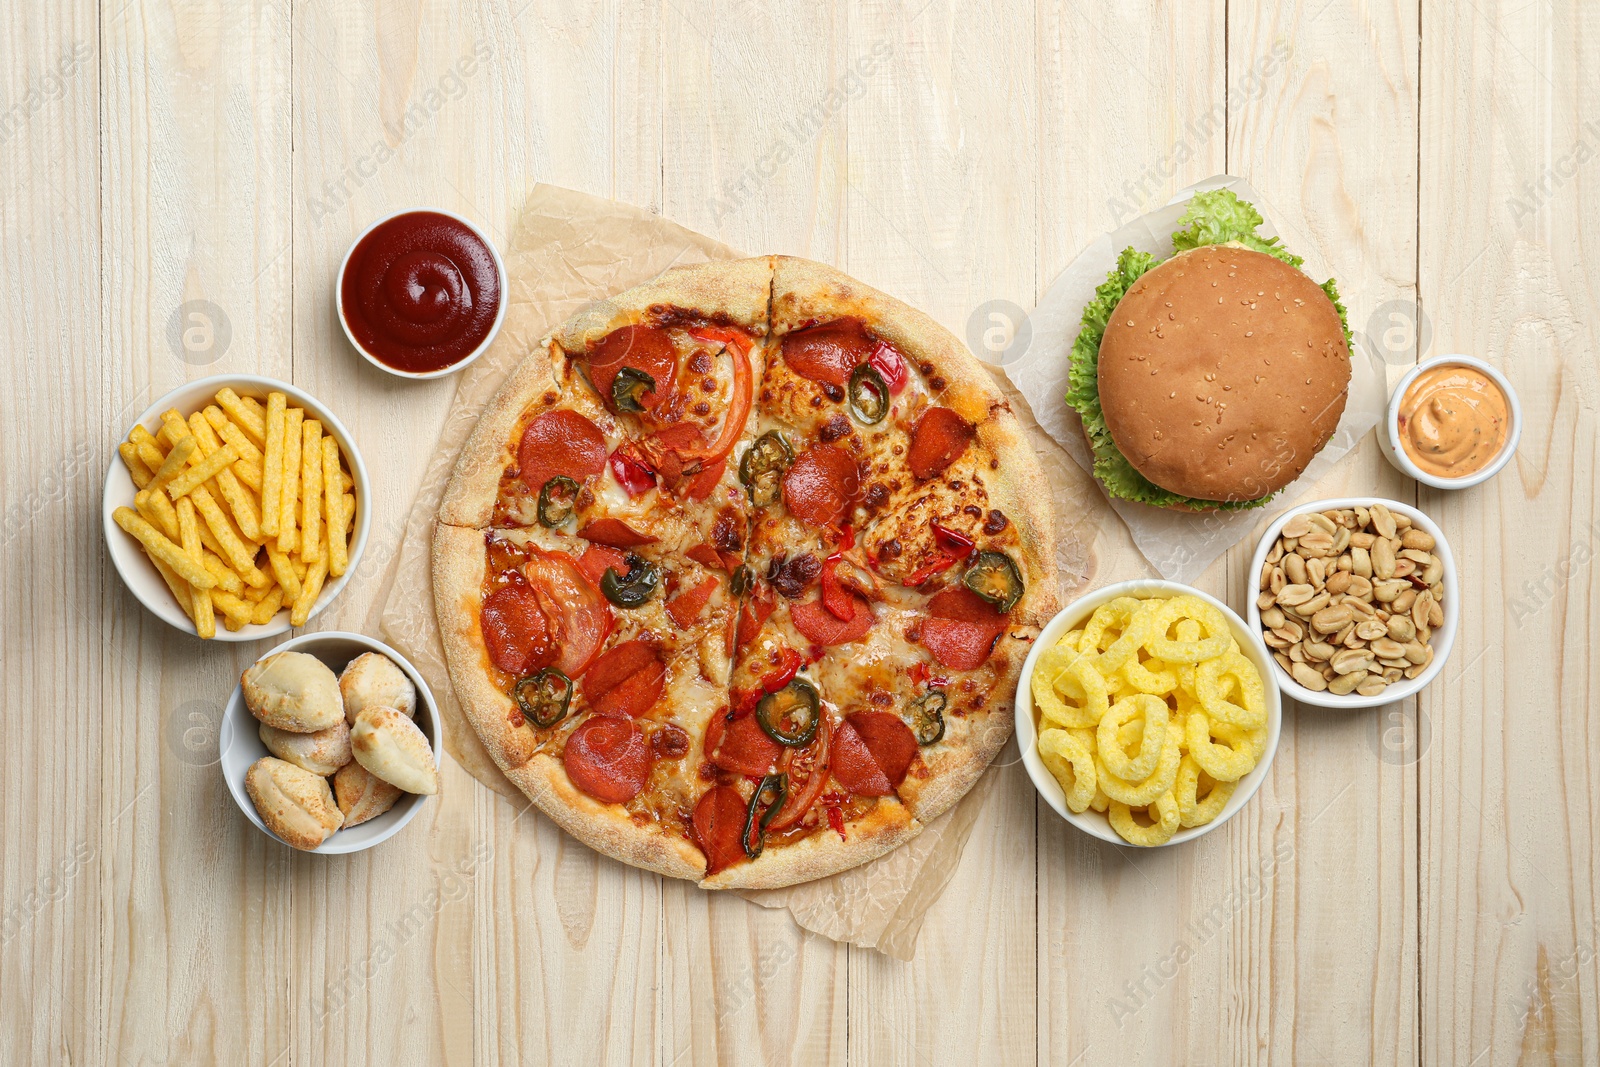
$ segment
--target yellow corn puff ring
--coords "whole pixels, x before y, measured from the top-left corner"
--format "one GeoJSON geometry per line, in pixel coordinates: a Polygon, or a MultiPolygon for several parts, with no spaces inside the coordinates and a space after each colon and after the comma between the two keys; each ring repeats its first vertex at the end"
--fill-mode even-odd
{"type": "Polygon", "coordinates": [[[1099,813],[1103,813],[1107,812],[1110,803],[1110,799],[1100,787],[1097,781],[1097,786],[1094,797],[1090,803],[1090,809],[1099,813]]]}
{"type": "Polygon", "coordinates": [[[1221,655],[1227,651],[1231,635],[1226,619],[1216,608],[1194,596],[1182,595],[1167,600],[1156,614],[1152,634],[1144,645],[1152,655],[1169,662],[1194,664],[1221,655]],[[1204,640],[1174,640],[1167,637],[1168,632],[1178,620],[1185,618],[1197,621],[1207,636],[1204,640]]]}
{"type": "Polygon", "coordinates": [[[1038,748],[1041,759],[1064,790],[1068,809],[1079,814],[1088,808],[1097,791],[1097,779],[1093,756],[1089,748],[1066,730],[1053,729],[1044,731],[1038,738],[1038,748]]]}
{"type": "Polygon", "coordinates": [[[1085,652],[1101,652],[1108,648],[1126,627],[1146,602],[1125,596],[1116,598],[1096,609],[1083,630],[1079,642],[1079,649],[1085,652]],[[1107,641],[1107,630],[1114,630],[1118,633],[1107,641]]]}
{"type": "Polygon", "coordinates": [[[1247,733],[1225,723],[1214,723],[1202,712],[1192,712],[1187,719],[1188,752],[1205,772],[1221,783],[1236,781],[1255,767],[1257,755],[1247,733]],[[1211,739],[1213,734],[1225,742],[1221,745],[1214,744],[1211,739]]]}
{"type": "Polygon", "coordinates": [[[1123,780],[1140,781],[1155,772],[1166,744],[1171,709],[1162,698],[1141,693],[1118,700],[1100,720],[1097,729],[1097,745],[1099,753],[1107,768],[1123,780]],[[1118,729],[1135,718],[1143,719],[1143,734],[1137,756],[1130,757],[1123,747],[1118,729]]]}
{"type": "MultiPolygon", "coordinates": [[[[1094,667],[1090,657],[1081,656],[1069,669],[1063,680],[1082,694],[1078,709],[1069,718],[1068,727],[1096,727],[1109,708],[1110,704],[1107,681],[1094,667]]],[[[1065,693],[1069,698],[1073,696],[1072,688],[1068,688],[1065,693]]]]}
{"type": "Polygon", "coordinates": [[[1145,662],[1140,662],[1137,657],[1133,657],[1123,664],[1120,672],[1125,682],[1135,691],[1162,697],[1178,688],[1178,678],[1175,670],[1163,661],[1153,658],[1145,662]]]}
{"type": "Polygon", "coordinates": [[[1218,782],[1211,778],[1209,792],[1203,800],[1197,799],[1202,771],[1191,755],[1186,755],[1181,762],[1173,791],[1179,807],[1181,826],[1188,827],[1205,825],[1216,818],[1231,797],[1236,786],[1236,782],[1218,782]]]}
{"type": "Polygon", "coordinates": [[[1110,805],[1108,819],[1118,834],[1131,844],[1147,847],[1163,844],[1170,840],[1180,825],[1181,815],[1178,802],[1170,790],[1157,798],[1151,805],[1155,810],[1148,815],[1157,821],[1150,825],[1140,824],[1134,817],[1129,805],[1113,800],[1110,805]]]}
{"type": "Polygon", "coordinates": [[[1101,753],[1096,754],[1097,784],[1112,800],[1121,802],[1131,807],[1141,807],[1151,803],[1173,787],[1181,760],[1180,743],[1184,731],[1176,723],[1169,723],[1167,729],[1167,743],[1162,747],[1160,760],[1154,773],[1143,781],[1131,782],[1117,776],[1106,767],[1101,753]]]}
{"type": "Polygon", "coordinates": [[[1208,715],[1215,720],[1250,729],[1261,727],[1266,722],[1266,706],[1261,679],[1253,664],[1239,653],[1230,652],[1195,666],[1195,681],[1198,698],[1208,715]],[[1228,692],[1238,689],[1243,706],[1227,699],[1228,692]]]}
{"type": "Polygon", "coordinates": [[[1120,634],[1101,651],[1095,662],[1096,669],[1108,677],[1113,675],[1123,666],[1131,661],[1136,661],[1137,653],[1152,634],[1161,605],[1160,600],[1138,601],[1131,598],[1118,598],[1112,604],[1121,604],[1127,600],[1136,606],[1126,620],[1120,634]]]}

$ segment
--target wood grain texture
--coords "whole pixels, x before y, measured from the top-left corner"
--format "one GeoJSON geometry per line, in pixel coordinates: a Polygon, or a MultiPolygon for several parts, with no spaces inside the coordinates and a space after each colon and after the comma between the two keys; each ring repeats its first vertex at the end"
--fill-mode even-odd
{"type": "MultiPolygon", "coordinates": [[[[1432,0],[982,5],[960,0],[772,5],[749,0],[495,0],[468,8],[417,1],[246,4],[17,4],[0,17],[0,282],[8,297],[0,387],[4,643],[0,736],[11,759],[0,792],[0,1063],[451,1063],[1592,1063],[1600,1061],[1600,718],[1596,718],[1600,286],[1584,251],[1600,242],[1600,24],[1585,6],[1432,0]],[[366,629],[453,384],[396,382],[352,354],[333,315],[332,278],[351,239],[381,214],[424,204],[461,212],[501,236],[538,180],[638,203],[745,250],[822,258],[925,309],[961,336],[992,300],[1028,307],[1085,244],[1196,180],[1225,170],[1245,176],[1313,275],[1338,277],[1360,342],[1393,376],[1421,356],[1464,350],[1493,359],[1519,388],[1527,422],[1518,460],[1493,482],[1466,493],[1417,492],[1366,443],[1318,488],[1411,499],[1442,522],[1466,580],[1461,631],[1445,674],[1419,698],[1353,715],[1287,706],[1278,761],[1256,800],[1227,827],[1185,849],[1138,853],[1079,836],[1036,799],[1009,747],[965,854],[907,964],[801,932],[787,915],[611,863],[449,765],[439,802],[382,849],[340,859],[289,854],[236,817],[214,764],[220,704],[261,646],[199,646],[140,610],[106,561],[98,532],[101,478],[130,419],[172,385],[217,372],[265,373],[329,399],[366,454],[375,484],[373,538],[355,579],[315,628],[366,629]]],[[[1082,547],[1065,592],[1149,573],[1117,519],[1096,508],[1068,522],[1082,547]]],[[[1201,586],[1242,607],[1248,541],[1207,572],[1201,586]]]]}

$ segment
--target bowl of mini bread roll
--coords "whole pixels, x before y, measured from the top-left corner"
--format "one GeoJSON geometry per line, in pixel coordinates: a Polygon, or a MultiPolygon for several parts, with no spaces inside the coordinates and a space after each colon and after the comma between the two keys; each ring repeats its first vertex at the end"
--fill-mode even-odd
{"type": "Polygon", "coordinates": [[[415,666],[385,643],[356,633],[332,631],[307,634],[277,646],[245,671],[225,710],[219,739],[224,777],[237,806],[260,831],[298,850],[342,855],[374,847],[399,832],[440,788],[440,722],[434,696],[415,666]]]}

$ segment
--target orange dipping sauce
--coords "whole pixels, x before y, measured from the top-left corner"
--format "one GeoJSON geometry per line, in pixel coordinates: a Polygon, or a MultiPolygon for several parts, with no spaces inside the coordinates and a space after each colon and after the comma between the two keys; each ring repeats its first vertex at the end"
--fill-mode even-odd
{"type": "Polygon", "coordinates": [[[1508,399],[1496,382],[1472,366],[1443,364],[1421,372],[1403,395],[1398,416],[1400,439],[1407,455],[1422,471],[1439,478],[1466,477],[1487,467],[1508,443],[1510,414],[1508,399]]]}

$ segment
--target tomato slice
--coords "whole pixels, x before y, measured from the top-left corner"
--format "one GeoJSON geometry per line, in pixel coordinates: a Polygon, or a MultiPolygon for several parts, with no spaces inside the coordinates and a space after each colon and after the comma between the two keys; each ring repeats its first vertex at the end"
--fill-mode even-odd
{"type": "Polygon", "coordinates": [[[549,663],[532,663],[529,667],[555,666],[573,679],[578,678],[594,660],[612,628],[613,618],[612,609],[597,587],[588,581],[576,562],[564,554],[532,549],[532,554],[522,570],[554,632],[553,657],[549,663]]]}
{"type": "Polygon", "coordinates": [[[822,714],[816,738],[804,748],[786,750],[779,768],[788,776],[788,788],[785,802],[768,826],[769,832],[786,830],[799,823],[814,805],[829,781],[830,774],[828,768],[832,722],[828,714],[822,714]]]}

